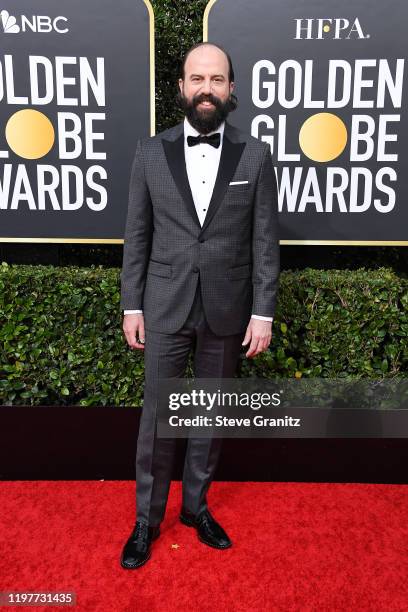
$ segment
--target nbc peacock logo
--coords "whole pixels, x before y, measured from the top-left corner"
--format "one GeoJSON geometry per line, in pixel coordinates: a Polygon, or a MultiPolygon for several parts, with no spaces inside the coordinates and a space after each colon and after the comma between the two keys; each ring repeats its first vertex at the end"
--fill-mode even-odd
{"type": "Polygon", "coordinates": [[[4,9],[0,11],[0,21],[4,34],[31,33],[41,33],[41,34],[53,32],[60,34],[66,34],[70,29],[67,27],[68,21],[67,17],[61,16],[52,17],[48,15],[34,15],[28,16],[23,14],[16,16],[10,14],[7,10],[4,9]]]}
{"type": "Polygon", "coordinates": [[[0,18],[4,33],[11,34],[20,32],[20,27],[17,23],[16,17],[12,15],[6,10],[2,10],[0,13],[0,18]]]}

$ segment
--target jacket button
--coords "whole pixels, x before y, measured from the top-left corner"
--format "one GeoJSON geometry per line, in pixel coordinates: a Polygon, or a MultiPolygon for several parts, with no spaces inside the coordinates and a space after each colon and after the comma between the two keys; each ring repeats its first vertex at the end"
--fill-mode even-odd
{"type": "Polygon", "coordinates": [[[199,268],[198,267],[194,267],[192,271],[195,273],[198,273],[199,272],[199,268]]]}
{"type": "Polygon", "coordinates": [[[205,239],[204,238],[200,238],[199,241],[199,243],[204,243],[205,241],[205,239]]]}

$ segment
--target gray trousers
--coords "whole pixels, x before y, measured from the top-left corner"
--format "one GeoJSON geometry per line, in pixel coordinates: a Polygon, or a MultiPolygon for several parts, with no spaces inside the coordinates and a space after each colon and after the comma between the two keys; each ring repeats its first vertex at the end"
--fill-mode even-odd
{"type": "MultiPolygon", "coordinates": [[[[191,311],[183,327],[176,334],[167,334],[146,330],[144,355],[145,363],[145,380],[144,403],[139,430],[136,459],[136,494],[137,520],[152,526],[160,524],[164,517],[171,481],[176,439],[157,438],[157,423],[156,418],[160,378],[184,377],[190,351],[193,350],[193,360],[194,374],[196,378],[232,378],[235,374],[244,333],[227,336],[218,336],[211,331],[206,320],[201,297],[199,281],[191,311]]],[[[185,456],[182,486],[182,507],[196,516],[207,508],[206,494],[212,481],[219,457],[223,438],[189,438],[185,456]]]]}

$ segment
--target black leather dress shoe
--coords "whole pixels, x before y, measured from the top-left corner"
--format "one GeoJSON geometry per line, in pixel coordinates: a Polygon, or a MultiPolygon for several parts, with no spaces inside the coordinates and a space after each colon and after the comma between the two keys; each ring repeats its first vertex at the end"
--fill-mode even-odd
{"type": "Polygon", "coordinates": [[[196,517],[191,513],[183,509],[182,508],[180,515],[180,521],[185,525],[196,528],[199,540],[210,546],[220,549],[228,548],[233,545],[225,531],[215,520],[211,515],[208,509],[203,511],[201,514],[196,517]]]}
{"type": "Polygon", "coordinates": [[[137,521],[134,528],[123,549],[121,557],[121,566],[126,569],[135,569],[143,565],[151,557],[151,543],[160,536],[160,526],[151,527],[141,522],[137,521]]]}

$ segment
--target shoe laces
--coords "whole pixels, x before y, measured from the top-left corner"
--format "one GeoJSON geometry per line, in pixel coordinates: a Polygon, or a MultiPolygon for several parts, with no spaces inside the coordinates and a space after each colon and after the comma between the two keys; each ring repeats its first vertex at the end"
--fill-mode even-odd
{"type": "Polygon", "coordinates": [[[148,525],[141,522],[137,521],[133,534],[133,538],[135,541],[135,546],[136,550],[141,551],[141,552],[145,550],[147,546],[148,534],[148,525]]]}
{"type": "Polygon", "coordinates": [[[203,525],[210,526],[211,526],[212,521],[213,522],[210,514],[208,510],[204,511],[203,511],[201,515],[199,517],[198,522],[203,525]]]}

